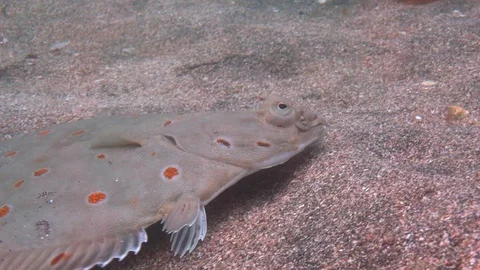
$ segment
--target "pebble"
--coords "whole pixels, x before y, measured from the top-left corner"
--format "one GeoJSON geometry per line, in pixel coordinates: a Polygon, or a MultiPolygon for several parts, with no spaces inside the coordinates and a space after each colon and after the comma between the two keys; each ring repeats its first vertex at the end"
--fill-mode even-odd
{"type": "Polygon", "coordinates": [[[453,17],[457,18],[461,18],[466,17],[464,16],[466,15],[459,10],[457,9],[453,11],[453,17]]]}
{"type": "Polygon", "coordinates": [[[122,53],[128,54],[129,55],[134,55],[136,51],[134,47],[127,47],[129,48],[124,48],[122,49],[122,53]]]}
{"type": "Polygon", "coordinates": [[[51,52],[55,52],[60,50],[64,48],[70,44],[70,41],[64,41],[55,43],[53,45],[52,44],[49,50],[51,52]]]}
{"type": "Polygon", "coordinates": [[[0,37],[0,45],[6,44],[8,41],[8,39],[4,37],[0,37]]]}

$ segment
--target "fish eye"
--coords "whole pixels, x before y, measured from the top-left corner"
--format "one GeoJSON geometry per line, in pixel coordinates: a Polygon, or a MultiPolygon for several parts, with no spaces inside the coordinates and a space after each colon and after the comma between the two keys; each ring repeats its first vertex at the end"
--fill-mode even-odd
{"type": "Polygon", "coordinates": [[[299,115],[296,111],[292,103],[288,100],[275,95],[271,95],[267,100],[267,102],[265,105],[266,112],[265,117],[266,122],[274,126],[279,127],[289,127],[295,122],[299,115]]]}
{"type": "Polygon", "coordinates": [[[279,109],[284,110],[288,108],[288,105],[282,102],[279,102],[277,106],[278,106],[279,109]]]}
{"type": "Polygon", "coordinates": [[[279,115],[286,116],[290,114],[293,110],[292,109],[287,103],[280,101],[278,103],[274,104],[273,108],[272,108],[275,113],[279,115]]]}

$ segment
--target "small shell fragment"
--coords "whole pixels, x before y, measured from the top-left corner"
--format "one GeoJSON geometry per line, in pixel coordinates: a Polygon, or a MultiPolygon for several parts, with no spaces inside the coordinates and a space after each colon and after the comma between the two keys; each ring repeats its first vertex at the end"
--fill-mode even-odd
{"type": "Polygon", "coordinates": [[[468,115],[469,112],[463,108],[459,106],[453,105],[447,107],[447,119],[450,120],[458,120],[463,118],[468,115]]]}
{"type": "Polygon", "coordinates": [[[438,82],[431,80],[426,80],[421,83],[422,86],[429,87],[434,86],[438,84],[438,82]]]}

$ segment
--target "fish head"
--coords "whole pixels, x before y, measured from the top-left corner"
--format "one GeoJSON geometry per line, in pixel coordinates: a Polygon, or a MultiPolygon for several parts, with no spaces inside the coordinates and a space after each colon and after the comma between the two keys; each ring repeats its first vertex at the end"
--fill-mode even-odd
{"type": "Polygon", "coordinates": [[[295,104],[291,101],[278,95],[269,95],[263,107],[255,113],[262,119],[263,117],[263,123],[265,132],[263,136],[269,141],[273,142],[276,148],[270,157],[265,159],[257,164],[256,168],[261,169],[271,167],[283,163],[309,146],[320,143],[323,139],[325,120],[317,115],[317,113],[311,110],[307,110],[295,104]]]}
{"type": "Polygon", "coordinates": [[[269,95],[261,109],[246,111],[222,112],[199,115],[183,120],[177,121],[173,120],[165,129],[164,134],[174,145],[183,151],[209,159],[245,168],[252,172],[277,165],[283,163],[306,148],[308,146],[320,142],[324,132],[324,121],[315,113],[297,106],[289,100],[276,95],[269,95]]]}

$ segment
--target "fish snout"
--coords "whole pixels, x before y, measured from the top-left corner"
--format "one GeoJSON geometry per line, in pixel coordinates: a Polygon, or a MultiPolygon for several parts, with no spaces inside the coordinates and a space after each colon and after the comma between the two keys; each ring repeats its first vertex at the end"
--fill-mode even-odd
{"type": "Polygon", "coordinates": [[[318,116],[315,112],[311,111],[302,111],[296,123],[297,128],[298,128],[303,131],[306,131],[313,127],[326,124],[326,121],[322,118],[318,116]]]}

